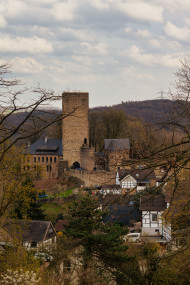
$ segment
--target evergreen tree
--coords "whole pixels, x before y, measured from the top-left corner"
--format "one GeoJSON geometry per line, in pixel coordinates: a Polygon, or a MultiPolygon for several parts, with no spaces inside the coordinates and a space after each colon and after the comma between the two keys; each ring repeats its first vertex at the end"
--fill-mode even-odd
{"type": "Polygon", "coordinates": [[[101,211],[97,200],[87,197],[83,197],[75,201],[69,206],[68,213],[68,219],[69,223],[65,232],[67,237],[74,240],[74,247],[79,248],[80,246],[80,255],[83,272],[88,272],[81,284],[88,284],[88,279],[91,278],[89,272],[89,268],[94,272],[96,272],[98,276],[104,272],[106,277],[109,277],[116,281],[117,284],[140,284],[139,282],[140,274],[137,263],[134,256],[127,256],[127,250],[128,246],[124,245],[123,236],[128,232],[128,228],[115,224],[105,224],[102,222],[102,218],[106,213],[101,211]]]}
{"type": "Polygon", "coordinates": [[[13,210],[12,216],[17,218],[20,219],[27,218],[33,220],[44,220],[45,216],[44,212],[41,208],[41,205],[37,203],[37,192],[31,179],[30,178],[26,178],[26,180],[22,183],[19,195],[16,200],[15,202],[15,206],[13,210]]]}

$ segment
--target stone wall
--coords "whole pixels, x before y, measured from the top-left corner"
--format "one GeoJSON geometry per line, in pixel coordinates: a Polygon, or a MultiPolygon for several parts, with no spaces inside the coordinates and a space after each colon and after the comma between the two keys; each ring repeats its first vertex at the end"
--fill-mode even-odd
{"type": "Polygon", "coordinates": [[[107,159],[107,165],[108,169],[112,171],[115,171],[119,168],[117,167],[123,168],[128,168],[128,166],[126,167],[126,163],[129,159],[129,150],[119,150],[117,151],[105,151],[106,161],[107,159]]]}
{"type": "Polygon", "coordinates": [[[84,143],[88,144],[89,138],[88,115],[88,108],[89,104],[88,93],[74,92],[64,92],[62,95],[62,108],[63,112],[62,131],[63,155],[63,160],[68,162],[68,167],[72,166],[74,162],[79,162],[82,168],[81,161],[81,155],[80,150],[83,144],[84,143]]]}
{"type": "Polygon", "coordinates": [[[30,173],[31,176],[35,179],[57,179],[59,175],[59,166],[61,159],[62,161],[62,156],[54,155],[47,155],[43,154],[35,155],[30,155],[28,154],[23,157],[22,166],[23,171],[30,173]]]}
{"type": "Polygon", "coordinates": [[[94,147],[90,147],[90,149],[87,145],[83,145],[83,147],[81,149],[81,164],[82,168],[86,169],[84,170],[88,170],[90,171],[94,169],[95,165],[95,151],[94,147]]]}
{"type": "Polygon", "coordinates": [[[101,171],[101,170],[94,171],[76,170],[72,169],[66,172],[67,177],[68,176],[73,176],[78,178],[83,181],[84,181],[84,186],[86,187],[98,185],[99,186],[104,185],[108,185],[115,184],[115,182],[116,172],[101,171]]]}

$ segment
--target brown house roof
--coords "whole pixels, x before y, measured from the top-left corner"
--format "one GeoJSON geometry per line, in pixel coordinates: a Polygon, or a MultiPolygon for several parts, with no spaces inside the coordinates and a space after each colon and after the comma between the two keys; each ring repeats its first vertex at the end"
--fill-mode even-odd
{"type": "Polygon", "coordinates": [[[5,225],[4,223],[3,229],[8,232],[10,236],[19,234],[18,235],[21,237],[23,241],[29,241],[42,242],[46,240],[50,239],[56,236],[56,233],[51,222],[50,221],[30,220],[32,221],[20,220],[14,220],[12,221],[8,221],[5,225]]]}
{"type": "Polygon", "coordinates": [[[149,195],[143,196],[140,199],[140,208],[138,208],[142,211],[163,211],[167,208],[167,204],[165,200],[165,195],[163,194],[156,195],[150,194],[149,195]]]}
{"type": "Polygon", "coordinates": [[[130,175],[138,182],[149,182],[151,180],[156,180],[156,178],[155,173],[153,169],[121,169],[119,170],[118,171],[119,175],[119,179],[120,181],[125,177],[128,175],[130,175]]]}

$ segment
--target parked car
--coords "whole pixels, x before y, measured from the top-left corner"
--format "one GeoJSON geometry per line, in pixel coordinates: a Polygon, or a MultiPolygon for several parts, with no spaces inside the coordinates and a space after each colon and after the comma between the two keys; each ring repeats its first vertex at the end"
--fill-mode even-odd
{"type": "Polygon", "coordinates": [[[130,233],[126,235],[125,235],[123,239],[125,240],[123,241],[134,242],[140,242],[141,241],[140,234],[141,233],[130,233]]]}

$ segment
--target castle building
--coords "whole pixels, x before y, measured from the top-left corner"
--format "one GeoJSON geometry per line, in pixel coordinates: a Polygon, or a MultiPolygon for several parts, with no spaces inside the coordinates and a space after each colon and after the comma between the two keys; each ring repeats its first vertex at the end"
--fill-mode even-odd
{"type": "Polygon", "coordinates": [[[68,168],[82,168],[86,170],[93,170],[95,165],[94,152],[94,148],[89,147],[89,126],[88,122],[89,100],[89,94],[86,92],[64,92],[62,95],[62,108],[63,112],[62,129],[63,158],[63,161],[68,161],[68,168]]]}
{"type": "Polygon", "coordinates": [[[117,171],[118,167],[125,168],[126,164],[126,163],[129,159],[130,146],[129,139],[127,138],[125,139],[105,139],[104,142],[104,150],[106,161],[106,166],[107,170],[113,170],[117,171]]]}
{"type": "Polygon", "coordinates": [[[84,181],[84,185],[101,185],[113,182],[115,179],[115,174],[118,166],[124,167],[125,162],[129,159],[129,152],[130,148],[129,139],[104,139],[105,151],[101,155],[101,159],[96,160],[94,147],[89,147],[89,124],[88,120],[89,104],[89,94],[86,92],[63,92],[62,97],[62,112],[63,116],[62,123],[62,140],[45,139],[40,139],[28,148],[28,152],[31,157],[26,159],[29,160],[28,165],[24,164],[25,170],[35,170],[37,173],[41,166],[41,174],[35,176],[44,179],[61,178],[65,175],[70,176],[74,176],[84,181]]]}
{"type": "Polygon", "coordinates": [[[63,157],[62,148],[62,140],[56,139],[48,139],[46,136],[45,139],[40,139],[28,147],[28,154],[30,154],[25,157],[25,160],[23,164],[23,169],[26,171],[32,171],[34,175],[37,178],[51,179],[53,178],[58,179],[60,161],[62,161],[62,155],[63,157]]]}

